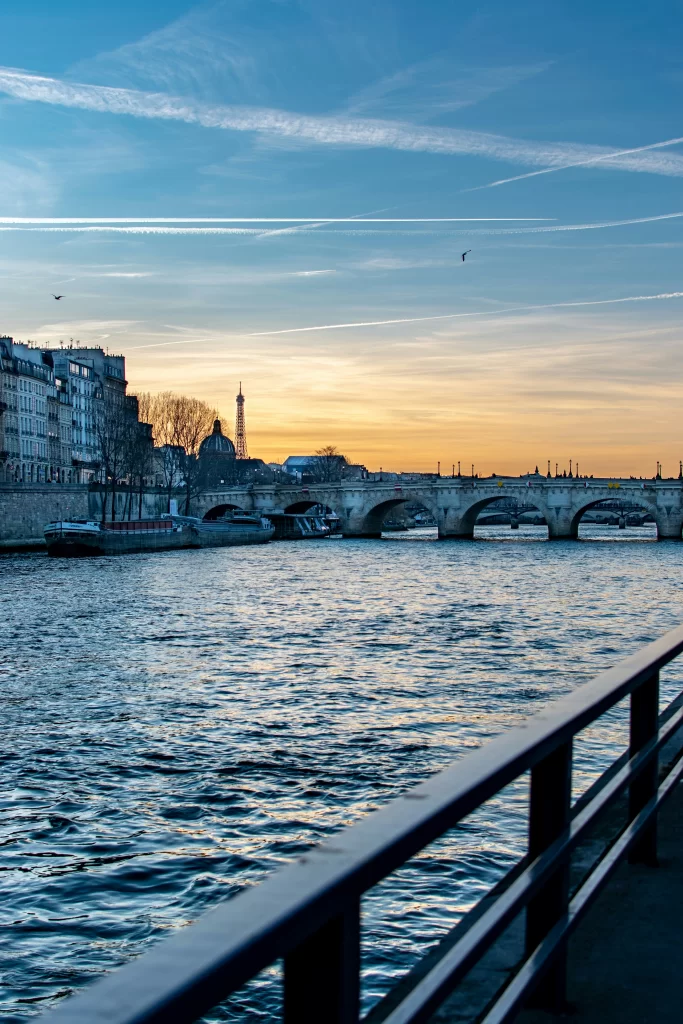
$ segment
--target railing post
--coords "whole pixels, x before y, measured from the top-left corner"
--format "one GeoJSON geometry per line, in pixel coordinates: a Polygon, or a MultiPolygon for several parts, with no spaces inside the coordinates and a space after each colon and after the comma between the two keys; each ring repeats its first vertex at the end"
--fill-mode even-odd
{"type": "Polygon", "coordinates": [[[354,900],[354,905],[339,916],[329,921],[285,958],[284,973],[284,1024],[358,1024],[360,1006],[360,902],[354,900]]]}
{"type": "MultiPolygon", "coordinates": [[[[659,712],[659,673],[655,672],[631,694],[629,756],[632,757],[657,733],[659,712]]],[[[629,788],[629,822],[633,819],[656,793],[658,784],[658,758],[655,756],[638,775],[629,788]]],[[[640,863],[652,866],[657,865],[657,821],[655,817],[631,849],[628,859],[630,863],[640,863]]]]}
{"type": "MultiPolygon", "coordinates": [[[[568,826],[571,801],[572,745],[571,741],[563,744],[537,764],[531,771],[529,833],[528,853],[531,861],[540,855],[568,826]]],[[[529,956],[567,910],[569,893],[569,860],[558,867],[527,907],[526,920],[526,951],[529,956]]],[[[559,948],[555,961],[537,986],[531,999],[533,1005],[555,1010],[562,1009],[566,1002],[566,945],[559,948]]]]}

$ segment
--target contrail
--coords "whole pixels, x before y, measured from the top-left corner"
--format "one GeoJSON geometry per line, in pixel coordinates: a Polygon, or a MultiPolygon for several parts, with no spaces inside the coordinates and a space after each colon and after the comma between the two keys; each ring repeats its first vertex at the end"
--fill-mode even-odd
{"type": "Polygon", "coordinates": [[[378,321],[355,322],[294,328],[271,331],[256,332],[246,335],[250,337],[257,337],[281,335],[297,333],[399,324],[443,320],[468,317],[497,316],[506,313],[560,308],[593,306],[598,305],[683,298],[683,291],[651,295],[635,296],[612,299],[566,302],[509,307],[494,311],[489,310],[476,312],[460,313],[421,317],[393,319],[378,321]]]}
{"type": "MultiPolygon", "coordinates": [[[[38,217],[27,223],[18,218],[0,218],[0,232],[20,231],[46,233],[102,232],[106,233],[188,235],[249,235],[262,236],[271,234],[258,227],[238,226],[210,226],[213,222],[207,219],[198,226],[193,221],[179,223],[155,222],[151,219],[143,223],[124,222],[116,223],[72,221],[55,219],[42,221],[38,217]]],[[[532,220],[546,222],[538,226],[492,227],[476,227],[469,230],[468,235],[513,235],[594,230],[664,221],[683,217],[683,211],[674,213],[612,221],[561,225],[554,223],[551,218],[536,218],[532,220]]],[[[325,231],[325,224],[335,224],[360,223],[351,217],[333,222],[301,223],[295,230],[304,233],[308,230],[325,231]]],[[[343,234],[366,235],[387,233],[374,228],[354,229],[333,226],[330,230],[343,234]]],[[[375,219],[365,221],[372,224],[382,223],[413,224],[446,222],[446,219],[426,219],[383,221],[375,219]]],[[[435,233],[428,228],[423,230],[416,228],[408,231],[397,229],[393,233],[416,234],[435,233]]],[[[496,221],[496,217],[479,220],[496,221]]],[[[517,218],[504,218],[508,222],[517,218]]],[[[525,223],[533,218],[524,218],[525,223]]]]}
{"type": "Polygon", "coordinates": [[[557,172],[576,167],[587,166],[621,157],[667,147],[683,143],[683,136],[672,139],[639,147],[621,150],[558,166],[546,168],[504,179],[497,180],[484,185],[462,190],[461,192],[469,192],[496,187],[505,184],[533,177],[557,172]]]}
{"type": "Polygon", "coordinates": [[[0,224],[17,226],[58,225],[107,225],[114,224],[129,225],[200,224],[307,224],[313,225],[317,222],[333,224],[358,223],[453,223],[553,221],[557,218],[537,217],[449,217],[427,218],[382,218],[365,216],[343,218],[311,217],[266,218],[262,217],[188,218],[156,217],[111,217],[90,218],[68,217],[0,217],[0,224]]]}
{"type": "MultiPolygon", "coordinates": [[[[51,223],[13,223],[19,218],[4,218],[10,222],[6,224],[0,217],[0,231],[37,231],[41,233],[102,231],[117,234],[254,234],[259,237],[271,233],[278,234],[280,231],[264,232],[262,228],[242,226],[238,227],[216,226],[152,222],[137,224],[126,222],[122,224],[69,222],[56,225],[51,223]]],[[[653,217],[631,217],[627,220],[600,220],[594,223],[580,224],[567,224],[545,223],[535,227],[473,227],[467,232],[472,236],[476,234],[537,234],[552,231],[595,231],[605,227],[624,227],[630,224],[650,224],[660,220],[674,220],[678,217],[683,217],[683,213],[660,213],[653,217]]],[[[370,234],[384,234],[388,232],[374,228],[352,229],[332,226],[331,230],[343,234],[357,234],[364,237],[370,234]]],[[[302,223],[296,230],[304,233],[308,230],[325,231],[325,222],[302,223]]],[[[435,230],[416,228],[405,230],[397,228],[390,233],[407,234],[434,234],[435,230]]],[[[345,219],[336,223],[359,223],[352,220],[345,219]]],[[[551,220],[551,218],[538,217],[537,220],[551,220]]],[[[411,223],[411,221],[395,221],[395,223],[411,223]]],[[[415,219],[416,224],[425,222],[415,219]]],[[[382,221],[372,221],[372,223],[385,223],[382,221]]]]}
{"type": "Polygon", "coordinates": [[[553,224],[536,227],[502,228],[491,228],[475,229],[469,234],[490,235],[497,235],[539,233],[548,233],[574,231],[594,230],[656,222],[674,219],[683,217],[683,212],[674,212],[674,213],[638,218],[600,222],[562,225],[553,224]]]}
{"type": "Polygon", "coordinates": [[[260,235],[264,232],[260,228],[238,227],[211,227],[205,226],[199,227],[152,225],[116,225],[106,224],[90,225],[86,224],[57,226],[26,225],[0,224],[0,232],[11,232],[24,231],[28,233],[91,233],[138,234],[160,234],[177,235],[184,234],[207,235],[260,235]]]}
{"type": "MultiPolygon", "coordinates": [[[[314,229],[325,228],[334,222],[327,219],[319,219],[315,222],[305,222],[286,227],[267,230],[263,231],[259,236],[259,240],[276,236],[290,235],[300,233],[306,233],[314,229]]],[[[380,208],[376,210],[370,211],[366,214],[353,215],[348,221],[356,221],[365,219],[366,217],[370,218],[378,214],[387,212],[394,208],[380,208]]]]}
{"type": "MultiPolygon", "coordinates": [[[[306,115],[279,109],[241,106],[213,105],[162,93],[65,81],[3,66],[0,70],[0,91],[22,100],[138,118],[177,121],[212,129],[260,133],[315,146],[353,147],[402,151],[478,156],[534,167],[548,167],[586,159],[605,153],[604,147],[570,143],[539,142],[453,128],[436,128],[399,121],[332,115],[306,115]]],[[[613,166],[623,170],[646,172],[679,177],[683,176],[683,157],[645,153],[616,157],[607,151],[613,166]]]]}
{"type": "MultiPolygon", "coordinates": [[[[348,328],[368,327],[443,320],[472,317],[494,318],[504,313],[525,312],[561,308],[588,307],[599,305],[674,299],[683,298],[683,291],[651,295],[635,296],[601,300],[589,300],[509,307],[494,311],[490,310],[465,313],[459,313],[422,317],[392,319],[379,321],[352,322],[346,323],[237,334],[230,336],[235,338],[276,336],[296,333],[315,332],[348,328]]],[[[209,343],[220,338],[198,338],[194,337],[176,341],[154,343],[133,347],[132,352],[154,348],[190,344],[209,343]]]]}

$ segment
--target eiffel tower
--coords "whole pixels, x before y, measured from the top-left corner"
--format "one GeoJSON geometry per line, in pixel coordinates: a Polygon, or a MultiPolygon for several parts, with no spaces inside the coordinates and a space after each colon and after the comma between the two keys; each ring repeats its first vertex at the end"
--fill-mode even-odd
{"type": "Polygon", "coordinates": [[[237,459],[248,459],[244,408],[245,398],[242,393],[240,381],[239,393],[236,397],[236,415],[235,438],[235,450],[237,459]]]}

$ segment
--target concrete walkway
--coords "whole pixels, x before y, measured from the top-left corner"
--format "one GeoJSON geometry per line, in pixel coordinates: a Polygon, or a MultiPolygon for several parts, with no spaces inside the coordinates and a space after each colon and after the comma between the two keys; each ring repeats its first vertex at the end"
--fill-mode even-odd
{"type": "Polygon", "coordinates": [[[621,866],[578,928],[570,943],[568,985],[569,1008],[566,1014],[558,1015],[537,1011],[525,1011],[517,1017],[518,1024],[551,1024],[560,1020],[570,1020],[579,1024],[674,1024],[683,1021],[683,784],[679,786],[660,814],[659,837],[659,866],[653,869],[625,864],[621,866]]]}

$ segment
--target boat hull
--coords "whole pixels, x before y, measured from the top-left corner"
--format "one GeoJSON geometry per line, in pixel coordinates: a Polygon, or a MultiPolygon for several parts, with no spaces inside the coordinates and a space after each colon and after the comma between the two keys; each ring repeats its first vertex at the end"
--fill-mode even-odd
{"type": "Polygon", "coordinates": [[[82,539],[59,538],[51,539],[46,539],[47,550],[50,557],[81,557],[90,556],[103,553],[95,543],[90,543],[82,539]]]}
{"type": "Polygon", "coordinates": [[[275,532],[272,526],[258,523],[206,523],[188,518],[181,522],[173,523],[169,520],[158,524],[142,521],[120,522],[101,528],[99,524],[57,523],[50,524],[45,530],[45,537],[48,554],[52,557],[78,557],[102,555],[107,556],[134,553],[259,544],[268,542],[275,532]]]}
{"type": "Polygon", "coordinates": [[[194,545],[202,548],[260,544],[266,543],[274,537],[275,530],[271,527],[248,526],[240,524],[236,526],[215,525],[211,523],[203,523],[190,528],[196,540],[194,545]]]}
{"type": "Polygon", "coordinates": [[[89,531],[72,529],[68,523],[58,526],[52,525],[44,531],[48,555],[52,557],[79,557],[99,555],[110,555],[180,549],[196,546],[189,531],[171,529],[136,531],[117,530],[116,532],[104,529],[95,528],[89,531]]]}

